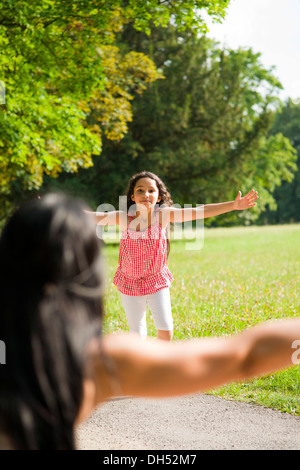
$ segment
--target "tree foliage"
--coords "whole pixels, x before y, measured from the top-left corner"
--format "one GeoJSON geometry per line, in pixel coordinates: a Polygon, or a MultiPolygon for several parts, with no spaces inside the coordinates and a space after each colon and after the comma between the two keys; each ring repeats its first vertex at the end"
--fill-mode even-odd
{"type": "Polygon", "coordinates": [[[288,99],[283,105],[281,110],[277,113],[270,132],[271,139],[279,133],[289,139],[290,143],[297,152],[297,163],[298,169],[295,174],[293,179],[287,177],[281,187],[275,189],[274,194],[275,204],[268,205],[265,213],[260,216],[260,223],[283,223],[300,222],[300,101],[296,102],[288,99]]]}
{"type": "Polygon", "coordinates": [[[127,23],[131,23],[137,28],[149,33],[151,23],[167,25],[171,20],[181,28],[188,26],[200,29],[205,26],[201,12],[203,8],[214,18],[221,19],[230,0],[181,0],[177,2],[153,0],[142,1],[130,0],[76,0],[72,1],[52,0],[2,0],[0,6],[0,82],[5,84],[6,102],[0,106],[0,194],[2,208],[21,197],[22,191],[41,187],[44,175],[57,176],[62,170],[72,172],[81,167],[88,167],[93,164],[91,156],[101,154],[103,131],[110,140],[122,138],[132,117],[131,104],[135,92],[141,93],[147,85],[160,77],[153,63],[142,53],[131,51],[125,54],[120,53],[114,37],[127,23]]]}
{"type": "MultiPolygon", "coordinates": [[[[179,32],[173,26],[166,29],[155,29],[149,37],[128,27],[122,34],[123,50],[133,49],[149,56],[163,73],[165,78],[157,81],[140,97],[133,102],[134,120],[129,126],[129,131],[121,142],[105,142],[101,156],[95,160],[95,166],[86,174],[82,172],[78,181],[97,207],[102,201],[117,204],[118,195],[124,194],[127,179],[136,171],[146,169],[156,172],[167,182],[175,201],[181,205],[215,202],[234,198],[240,188],[244,193],[254,187],[261,193],[257,209],[237,215],[243,219],[254,220],[267,204],[274,204],[273,194],[275,187],[280,185],[283,179],[291,180],[296,169],[295,152],[289,140],[281,134],[268,135],[275,111],[280,103],[275,92],[282,87],[271,71],[265,69],[260,62],[260,55],[250,50],[222,50],[217,43],[203,36],[198,38],[189,31],[179,32]]],[[[234,215],[222,216],[223,223],[233,222],[234,215]]],[[[69,178],[63,182],[75,191],[76,185],[69,178]]]]}

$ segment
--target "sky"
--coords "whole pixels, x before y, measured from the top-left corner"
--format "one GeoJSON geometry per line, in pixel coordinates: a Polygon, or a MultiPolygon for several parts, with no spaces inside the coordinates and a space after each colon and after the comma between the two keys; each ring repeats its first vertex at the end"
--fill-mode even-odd
{"type": "Polygon", "coordinates": [[[300,0],[231,0],[226,16],[222,23],[213,23],[210,18],[206,19],[209,30],[208,37],[215,39],[220,42],[223,46],[234,49],[241,47],[251,47],[253,51],[261,53],[260,62],[268,69],[274,66],[273,74],[278,78],[284,88],[278,95],[283,100],[289,98],[300,99],[300,0]]]}

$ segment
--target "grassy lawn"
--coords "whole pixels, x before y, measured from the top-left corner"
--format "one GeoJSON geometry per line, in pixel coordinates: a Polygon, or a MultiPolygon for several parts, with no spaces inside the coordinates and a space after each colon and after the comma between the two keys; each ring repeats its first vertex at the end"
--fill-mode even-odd
{"type": "MultiPolygon", "coordinates": [[[[168,265],[175,279],[171,287],[171,295],[174,324],[174,340],[216,335],[220,336],[238,332],[250,326],[267,320],[289,316],[298,316],[300,312],[299,288],[300,284],[300,224],[280,226],[248,227],[205,229],[203,248],[196,250],[189,249],[191,240],[172,240],[168,265]]],[[[263,405],[294,414],[300,415],[300,365],[290,369],[245,383],[235,383],[210,392],[219,396],[263,405]]],[[[106,310],[105,333],[120,330],[128,330],[118,291],[112,284],[112,279],[118,263],[118,244],[110,243],[105,244],[106,269],[107,277],[105,305],[106,310]]],[[[156,330],[150,313],[148,319],[148,336],[156,336],[156,330]]]]}

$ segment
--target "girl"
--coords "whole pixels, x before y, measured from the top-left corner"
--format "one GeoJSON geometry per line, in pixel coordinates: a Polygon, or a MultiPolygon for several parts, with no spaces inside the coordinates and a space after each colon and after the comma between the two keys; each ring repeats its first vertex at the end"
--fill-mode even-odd
{"type": "Polygon", "coordinates": [[[243,198],[240,191],[234,201],[216,204],[209,204],[195,208],[173,208],[171,197],[165,185],[158,176],[148,171],[143,171],[135,175],[130,179],[126,193],[127,199],[127,211],[98,212],[94,213],[98,224],[106,225],[119,225],[122,231],[119,255],[119,265],[113,280],[114,284],[118,287],[129,326],[130,332],[136,332],[143,338],[147,337],[146,314],[147,303],[153,315],[158,339],[171,341],[173,333],[173,322],[171,308],[169,287],[173,280],[173,277],[167,266],[167,257],[169,249],[169,241],[165,231],[169,223],[184,222],[214,216],[235,210],[244,210],[256,205],[255,201],[258,197],[257,191],[252,190],[243,198]]]}

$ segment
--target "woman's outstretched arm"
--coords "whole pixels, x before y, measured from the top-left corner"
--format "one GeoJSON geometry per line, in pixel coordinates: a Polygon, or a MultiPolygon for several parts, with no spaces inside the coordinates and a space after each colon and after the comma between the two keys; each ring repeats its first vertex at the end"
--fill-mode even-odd
{"type": "Polygon", "coordinates": [[[293,319],[272,321],[251,328],[239,334],[220,338],[206,338],[168,343],[157,340],[142,340],[135,335],[127,334],[112,334],[103,338],[102,347],[107,361],[103,361],[103,355],[98,353],[94,355],[90,372],[90,381],[86,383],[87,391],[85,405],[85,412],[82,416],[86,415],[97,405],[107,399],[114,396],[161,397],[170,397],[206,391],[230,382],[249,379],[279,370],[294,365],[298,356],[300,363],[300,319],[293,319]]]}

